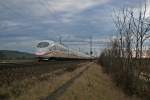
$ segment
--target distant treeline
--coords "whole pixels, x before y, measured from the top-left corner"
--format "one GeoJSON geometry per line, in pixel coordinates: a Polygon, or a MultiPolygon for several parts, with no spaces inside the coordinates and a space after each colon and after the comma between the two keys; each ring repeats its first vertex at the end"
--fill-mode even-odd
{"type": "Polygon", "coordinates": [[[35,57],[35,55],[28,53],[16,51],[6,50],[0,50],[0,60],[10,60],[23,59],[34,59],[35,57]]]}

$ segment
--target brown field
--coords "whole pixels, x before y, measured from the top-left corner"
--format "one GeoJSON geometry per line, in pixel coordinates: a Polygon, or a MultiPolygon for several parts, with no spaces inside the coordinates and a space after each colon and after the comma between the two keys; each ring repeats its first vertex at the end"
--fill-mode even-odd
{"type": "Polygon", "coordinates": [[[84,61],[64,61],[53,61],[51,62],[38,62],[20,63],[1,63],[0,66],[0,100],[3,99],[15,98],[19,97],[23,93],[29,89],[27,88],[30,88],[38,82],[45,81],[43,80],[53,79],[54,77],[54,75],[60,75],[67,71],[72,71],[78,67],[80,63],[84,63],[84,61]]]}
{"type": "Polygon", "coordinates": [[[84,61],[55,61],[51,62],[41,62],[19,63],[14,63],[0,64],[0,100],[137,100],[139,99],[129,97],[125,95],[124,94],[123,92],[116,87],[108,76],[102,72],[101,67],[94,62],[84,61]]]}

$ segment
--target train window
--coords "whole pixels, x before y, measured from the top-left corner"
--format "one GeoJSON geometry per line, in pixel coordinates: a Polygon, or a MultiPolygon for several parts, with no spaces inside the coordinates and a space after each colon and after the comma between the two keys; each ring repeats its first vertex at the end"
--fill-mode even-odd
{"type": "Polygon", "coordinates": [[[41,48],[48,47],[49,43],[47,42],[41,42],[36,46],[39,48],[41,48]]]}

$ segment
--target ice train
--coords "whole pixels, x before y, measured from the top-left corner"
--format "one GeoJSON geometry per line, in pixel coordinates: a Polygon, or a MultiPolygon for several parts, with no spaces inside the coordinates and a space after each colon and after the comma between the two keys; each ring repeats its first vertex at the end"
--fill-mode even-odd
{"type": "Polygon", "coordinates": [[[42,41],[41,41],[37,44],[36,49],[37,47],[36,55],[39,59],[40,60],[61,60],[68,59],[72,60],[79,59],[90,59],[90,56],[84,53],[77,50],[75,50],[61,44],[57,43],[53,41],[48,40],[44,40],[42,41]]]}

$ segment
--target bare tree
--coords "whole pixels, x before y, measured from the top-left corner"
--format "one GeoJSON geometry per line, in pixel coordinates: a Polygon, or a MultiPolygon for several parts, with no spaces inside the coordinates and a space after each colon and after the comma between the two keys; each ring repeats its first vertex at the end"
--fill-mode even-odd
{"type": "Polygon", "coordinates": [[[143,47],[144,43],[148,38],[149,40],[150,35],[149,30],[150,32],[150,22],[149,24],[147,17],[146,18],[147,8],[146,1],[143,10],[142,7],[139,11],[138,17],[136,18],[134,14],[134,11],[131,12],[132,20],[132,31],[134,34],[136,38],[136,57],[138,58],[142,58],[143,52],[143,47]]]}
{"type": "MultiPolygon", "coordinates": [[[[116,27],[117,35],[118,37],[111,42],[111,47],[110,49],[106,49],[102,54],[101,57],[103,65],[106,66],[106,70],[110,73],[112,74],[112,76],[118,85],[122,84],[123,88],[127,89],[129,93],[137,93],[141,95],[143,95],[143,90],[148,92],[150,90],[142,87],[146,86],[145,87],[148,85],[141,84],[139,81],[140,79],[140,73],[146,68],[149,63],[149,59],[144,59],[142,58],[144,53],[142,52],[145,50],[143,50],[145,43],[145,41],[149,39],[150,37],[150,23],[146,14],[147,10],[147,8],[146,1],[144,7],[136,11],[134,9],[124,8],[118,11],[114,11],[114,23],[116,27]],[[135,52],[135,56],[132,55],[134,55],[133,52],[135,52]],[[140,88],[138,87],[141,86],[140,88]]],[[[147,50],[147,55],[150,55],[150,49],[148,52],[147,50]]]]}
{"type": "Polygon", "coordinates": [[[119,10],[119,13],[114,12],[116,13],[115,14],[114,18],[115,17],[114,21],[118,34],[119,32],[120,47],[120,57],[132,57],[132,39],[133,35],[132,30],[132,18],[130,14],[128,13],[128,9],[123,8],[120,12],[119,10]]]}

